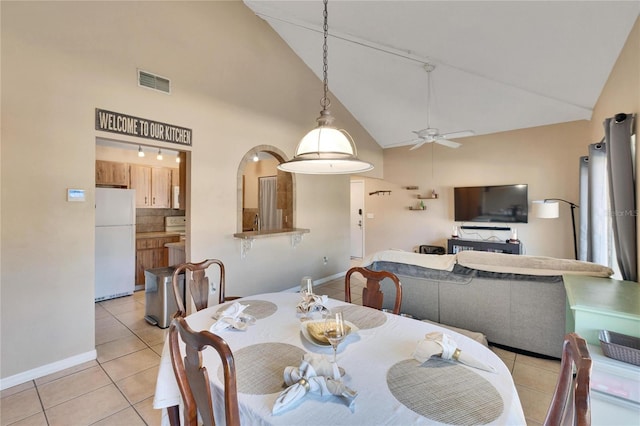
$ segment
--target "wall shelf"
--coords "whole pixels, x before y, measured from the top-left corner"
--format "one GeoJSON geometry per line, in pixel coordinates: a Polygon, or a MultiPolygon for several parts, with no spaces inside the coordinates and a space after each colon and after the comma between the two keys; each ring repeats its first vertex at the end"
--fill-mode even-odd
{"type": "Polygon", "coordinates": [[[435,197],[431,195],[427,196],[417,195],[417,198],[422,200],[435,199],[440,199],[437,196],[435,197]]]}
{"type": "Polygon", "coordinates": [[[423,208],[413,206],[409,206],[408,209],[414,211],[424,211],[428,210],[425,208],[427,207],[423,208]]]}

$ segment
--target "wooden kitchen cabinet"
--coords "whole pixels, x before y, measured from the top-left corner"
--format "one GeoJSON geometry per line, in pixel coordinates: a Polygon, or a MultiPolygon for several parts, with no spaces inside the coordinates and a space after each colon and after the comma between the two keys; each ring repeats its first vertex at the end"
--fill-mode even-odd
{"type": "Polygon", "coordinates": [[[136,239],[136,269],[135,280],[136,286],[144,286],[145,282],[144,270],[169,266],[168,257],[168,250],[165,246],[165,244],[179,241],[181,237],[177,236],[139,238],[136,239]]]}
{"type": "Polygon", "coordinates": [[[136,165],[132,164],[130,168],[130,188],[136,190],[136,207],[141,208],[171,208],[171,178],[172,172],[170,168],[146,166],[144,165],[136,165]]]}
{"type": "Polygon", "coordinates": [[[136,190],[136,208],[146,208],[151,207],[151,167],[147,166],[137,165],[132,164],[130,167],[130,188],[136,190]]]}
{"type": "Polygon", "coordinates": [[[153,167],[151,171],[151,193],[152,207],[157,208],[171,208],[171,169],[167,168],[163,168],[153,167]]]}
{"type": "Polygon", "coordinates": [[[100,160],[96,160],[95,169],[96,186],[107,186],[128,188],[130,180],[129,177],[129,165],[126,163],[100,160]]]}

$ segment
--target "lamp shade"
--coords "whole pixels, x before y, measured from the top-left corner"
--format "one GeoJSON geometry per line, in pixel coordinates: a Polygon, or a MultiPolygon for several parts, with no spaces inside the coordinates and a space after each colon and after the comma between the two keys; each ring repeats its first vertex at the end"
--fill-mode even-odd
{"type": "Polygon", "coordinates": [[[532,202],[532,208],[533,216],[539,218],[559,218],[559,203],[556,201],[551,201],[537,200],[532,202]]]}
{"type": "Polygon", "coordinates": [[[373,169],[373,165],[357,158],[355,145],[347,133],[322,123],[303,137],[296,148],[293,160],[279,164],[278,169],[288,172],[307,174],[344,174],[365,172],[373,169]]]}

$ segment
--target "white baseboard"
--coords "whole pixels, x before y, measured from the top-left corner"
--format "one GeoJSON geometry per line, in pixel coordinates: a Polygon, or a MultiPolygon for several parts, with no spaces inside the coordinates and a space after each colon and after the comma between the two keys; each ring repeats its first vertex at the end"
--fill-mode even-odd
{"type": "Polygon", "coordinates": [[[326,277],[314,281],[314,286],[323,284],[330,281],[343,277],[346,275],[346,271],[342,272],[326,277]]]}
{"type": "MultiPolygon", "coordinates": [[[[346,275],[346,271],[342,272],[316,280],[313,283],[314,286],[317,286],[333,280],[337,279],[346,275]]],[[[297,286],[284,290],[281,291],[283,292],[298,292],[299,290],[299,286],[297,286]]]]}
{"type": "Polygon", "coordinates": [[[0,390],[4,390],[41,377],[58,372],[95,359],[97,358],[97,353],[95,349],[94,350],[83,353],[49,364],[45,365],[8,377],[0,379],[0,390]]]}

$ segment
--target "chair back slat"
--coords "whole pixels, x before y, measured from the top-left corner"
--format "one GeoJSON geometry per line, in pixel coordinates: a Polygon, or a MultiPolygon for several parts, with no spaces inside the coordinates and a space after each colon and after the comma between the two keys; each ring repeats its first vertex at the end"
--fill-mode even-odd
{"type": "Polygon", "coordinates": [[[239,416],[235,364],[232,352],[225,340],[207,330],[196,332],[189,327],[185,319],[179,316],[173,319],[169,331],[169,345],[172,364],[184,404],[184,425],[189,426],[196,426],[198,422],[198,412],[204,425],[214,425],[215,423],[208,370],[202,365],[202,350],[209,346],[214,348],[218,353],[222,362],[224,377],[224,387],[225,417],[227,425],[239,425],[239,416]],[[185,344],[185,354],[184,359],[180,353],[179,336],[185,344]]]}
{"type": "Polygon", "coordinates": [[[218,299],[219,303],[236,298],[225,297],[225,271],[224,264],[219,259],[207,259],[198,263],[184,263],[177,266],[172,275],[172,283],[174,296],[178,310],[175,316],[187,316],[186,307],[179,285],[179,277],[181,273],[185,273],[185,286],[188,288],[197,311],[207,308],[209,303],[209,299],[210,281],[206,274],[209,267],[213,265],[218,265],[219,270],[218,291],[218,299]]]}
{"type": "Polygon", "coordinates": [[[394,274],[388,271],[375,271],[361,267],[353,267],[347,271],[345,278],[345,301],[351,302],[351,281],[353,273],[358,273],[366,279],[366,285],[363,290],[362,299],[362,305],[378,309],[383,309],[384,294],[381,290],[380,284],[383,279],[388,278],[394,283],[396,291],[393,312],[395,315],[400,313],[402,298],[402,286],[398,277],[394,274]]]}
{"type": "Polygon", "coordinates": [[[197,270],[193,270],[191,279],[189,283],[189,287],[190,293],[197,311],[199,311],[208,307],[209,287],[209,279],[206,277],[204,269],[199,269],[197,270]]]}

